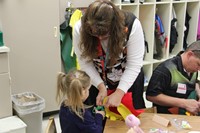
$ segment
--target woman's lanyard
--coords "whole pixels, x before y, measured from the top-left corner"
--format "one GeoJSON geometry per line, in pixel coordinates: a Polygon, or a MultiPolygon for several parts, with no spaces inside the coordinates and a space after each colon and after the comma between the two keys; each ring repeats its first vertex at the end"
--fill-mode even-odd
{"type": "Polygon", "coordinates": [[[102,48],[100,40],[98,42],[98,55],[100,59],[100,61],[102,68],[102,77],[105,85],[107,85],[106,78],[106,74],[107,66],[109,55],[109,50],[107,47],[107,51],[104,55],[103,50],[103,48],[102,48]],[[105,60],[104,58],[105,56],[105,60]]]}

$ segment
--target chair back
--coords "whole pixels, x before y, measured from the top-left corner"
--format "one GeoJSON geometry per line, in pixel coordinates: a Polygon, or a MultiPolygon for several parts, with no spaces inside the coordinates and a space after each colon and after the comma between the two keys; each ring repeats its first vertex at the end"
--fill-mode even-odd
{"type": "Polygon", "coordinates": [[[57,133],[56,126],[55,122],[54,117],[49,117],[47,126],[45,132],[46,133],[57,133]]]}

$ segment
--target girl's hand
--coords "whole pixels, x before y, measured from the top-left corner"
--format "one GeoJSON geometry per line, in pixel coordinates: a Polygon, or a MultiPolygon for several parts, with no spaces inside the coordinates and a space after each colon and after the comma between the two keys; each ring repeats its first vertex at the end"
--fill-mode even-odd
{"type": "Polygon", "coordinates": [[[105,111],[100,111],[96,109],[95,110],[96,114],[101,114],[103,117],[104,119],[105,115],[105,111]]]}

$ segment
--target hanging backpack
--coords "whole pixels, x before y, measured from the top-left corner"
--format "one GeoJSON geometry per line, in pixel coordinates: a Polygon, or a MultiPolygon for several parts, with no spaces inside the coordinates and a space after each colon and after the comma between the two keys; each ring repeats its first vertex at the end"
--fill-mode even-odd
{"type": "Polygon", "coordinates": [[[188,45],[187,39],[189,31],[190,25],[189,26],[189,22],[191,18],[191,17],[186,10],[186,14],[185,18],[186,16],[185,20],[185,24],[186,30],[184,32],[184,37],[183,44],[183,48],[186,49],[188,45]]]}
{"type": "Polygon", "coordinates": [[[162,21],[159,15],[156,14],[155,17],[155,41],[156,43],[155,48],[156,46],[154,53],[154,57],[152,58],[157,59],[161,59],[163,56],[162,48],[165,46],[166,40],[166,36],[164,31],[164,27],[162,23],[162,21]]]}
{"type": "Polygon", "coordinates": [[[177,42],[178,34],[177,30],[175,26],[175,22],[177,22],[177,19],[175,18],[173,18],[171,22],[171,27],[170,40],[170,45],[169,49],[170,51],[169,52],[171,53],[174,47],[177,42]]]}

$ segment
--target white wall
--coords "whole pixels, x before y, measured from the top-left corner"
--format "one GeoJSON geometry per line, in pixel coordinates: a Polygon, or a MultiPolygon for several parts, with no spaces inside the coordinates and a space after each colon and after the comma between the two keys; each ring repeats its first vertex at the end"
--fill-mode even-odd
{"type": "Polygon", "coordinates": [[[81,7],[88,7],[89,4],[95,0],[84,0],[84,2],[80,2],[79,0],[60,0],[60,24],[62,24],[64,22],[65,18],[64,19],[65,11],[65,10],[68,6],[68,2],[71,2],[72,3],[72,7],[76,8],[81,7]]]}

